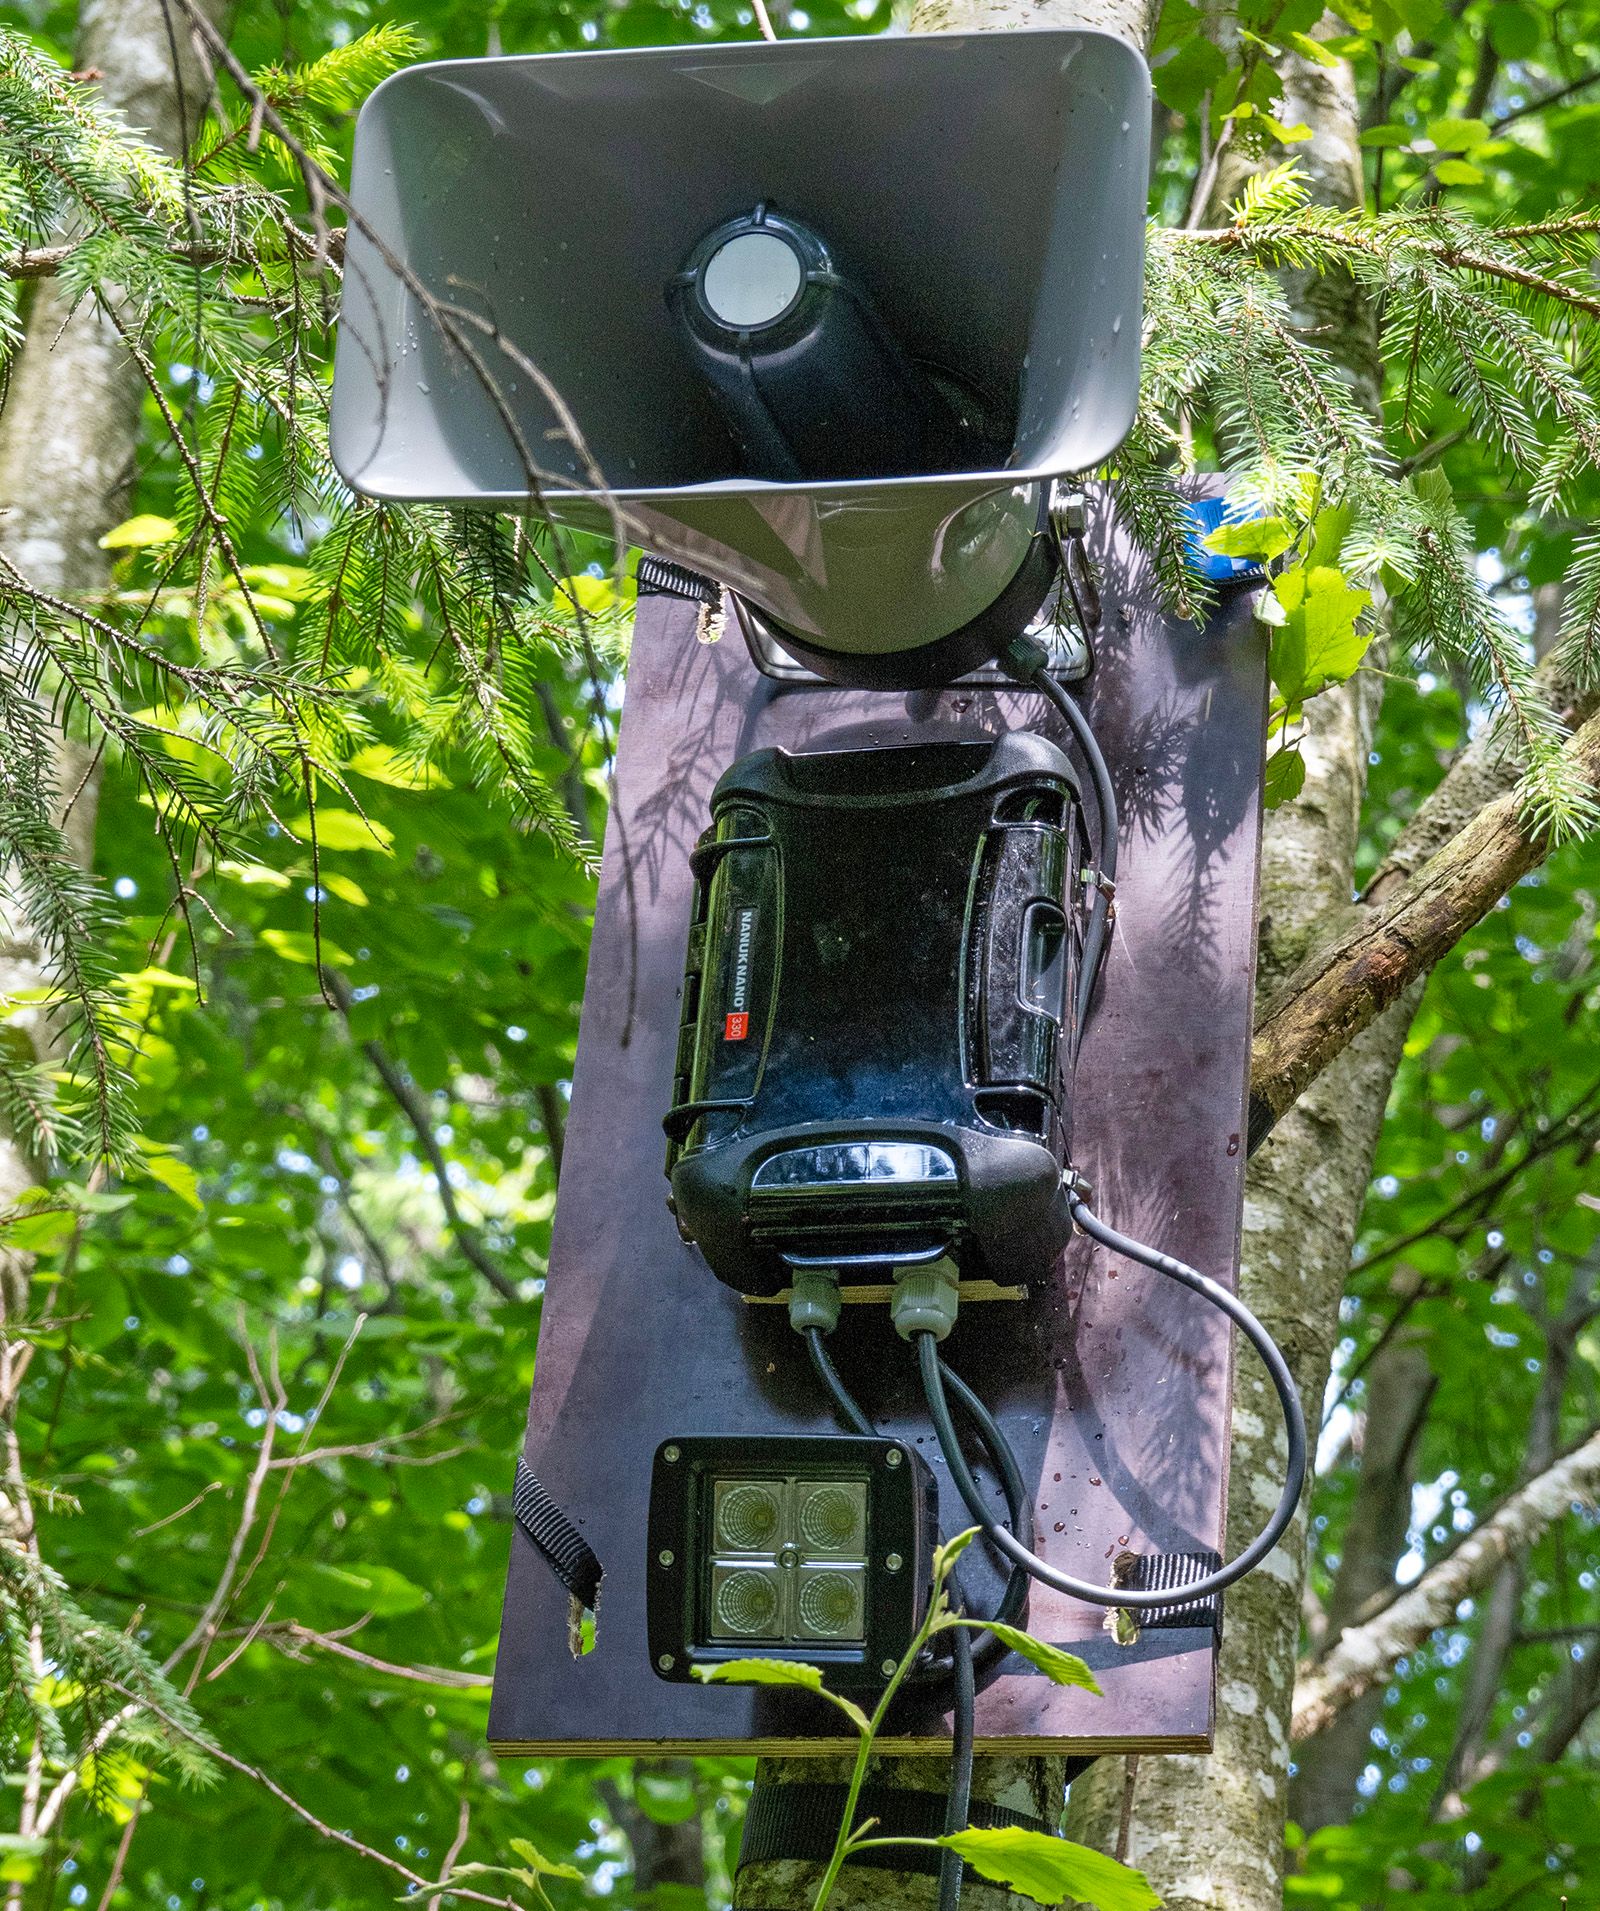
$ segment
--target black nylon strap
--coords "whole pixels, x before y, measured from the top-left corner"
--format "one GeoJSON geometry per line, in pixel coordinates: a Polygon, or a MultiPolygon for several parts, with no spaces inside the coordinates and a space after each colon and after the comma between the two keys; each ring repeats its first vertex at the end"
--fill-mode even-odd
{"type": "MultiPolygon", "coordinates": [[[[757,1784],[750,1795],[737,1867],[781,1860],[826,1863],[833,1851],[849,1790],[845,1784],[757,1784]]],[[[943,1793],[864,1786],[857,1805],[857,1820],[876,1818],[873,1836],[936,1838],[944,1833],[946,1800],[943,1793]]],[[[848,1860],[849,1865],[938,1875],[940,1850],[913,1846],[859,1851],[848,1860]]],[[[1032,1815],[975,1802],[968,1815],[971,1826],[987,1829],[1015,1827],[1048,1834],[1051,1828],[1032,1815]]]]}
{"type": "Polygon", "coordinates": [[[691,599],[713,606],[720,604],[721,588],[713,580],[687,567],[646,553],[641,555],[636,570],[636,587],[639,595],[668,595],[691,599]]]}
{"type": "Polygon", "coordinates": [[[1198,1601],[1183,1601],[1181,1589],[1221,1569],[1222,1562],[1220,1553],[1207,1551],[1146,1555],[1140,1557],[1126,1579],[1116,1582],[1141,1591],[1174,1590],[1174,1603],[1134,1614],[1140,1629],[1182,1629],[1209,1626],[1220,1644],[1222,1628],[1222,1594],[1198,1601]]]}
{"type": "Polygon", "coordinates": [[[512,1502],[515,1521],[538,1550],[567,1591],[586,1608],[594,1609],[604,1571],[598,1558],[565,1512],[556,1504],[524,1459],[518,1456],[512,1502]]]}

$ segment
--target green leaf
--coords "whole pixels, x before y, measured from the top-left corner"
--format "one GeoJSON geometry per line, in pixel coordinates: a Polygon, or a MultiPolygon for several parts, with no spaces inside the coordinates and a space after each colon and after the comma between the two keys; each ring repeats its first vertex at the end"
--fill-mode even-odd
{"type": "MultiPolygon", "coordinates": [[[[314,966],[317,960],[317,941],[310,932],[285,930],[269,927],[260,930],[260,940],[283,959],[301,965],[314,966]]],[[[323,937],[321,943],[321,958],[326,965],[349,966],[353,959],[346,951],[323,937]]]]}
{"type": "Polygon", "coordinates": [[[1278,516],[1223,523],[1203,540],[1206,548],[1220,555],[1238,558],[1256,558],[1269,560],[1282,554],[1294,542],[1294,531],[1286,521],[1278,516]]]}
{"type": "Polygon", "coordinates": [[[1140,1872],[1069,1840],[1016,1827],[996,1829],[970,1829],[938,1838],[937,1844],[956,1850],[979,1875],[1015,1889],[1041,1905],[1057,1906],[1068,1900],[1095,1906],[1097,1911],[1158,1911],[1161,1901],[1140,1872]]]}
{"type": "Polygon", "coordinates": [[[1338,564],[1343,545],[1354,521],[1355,513],[1352,504],[1325,507],[1316,513],[1313,523],[1313,539],[1305,561],[1311,566],[1334,566],[1338,564]]]}
{"type": "Polygon", "coordinates": [[[976,1526],[963,1531],[942,1544],[934,1554],[934,1572],[936,1578],[942,1579],[948,1576],[956,1561],[982,1530],[976,1526]]]}
{"type": "Polygon", "coordinates": [[[1446,159],[1436,163],[1433,170],[1440,183],[1448,185],[1472,185],[1482,183],[1486,175],[1481,169],[1467,161],[1459,159],[1446,159]]]}
{"type": "Polygon", "coordinates": [[[143,548],[170,542],[179,536],[179,526],[169,519],[153,514],[139,514],[115,526],[98,540],[99,548],[110,550],[143,548]]]}
{"type": "Polygon", "coordinates": [[[444,773],[431,764],[410,762],[387,746],[374,744],[359,750],[341,766],[344,770],[385,785],[403,789],[448,789],[453,786],[444,773]]]}
{"type": "Polygon", "coordinates": [[[536,1876],[557,1878],[581,1882],[585,1876],[579,1868],[569,1863],[560,1863],[547,1859],[527,1838],[513,1837],[508,1840],[509,1847],[536,1876]]]}
{"type": "Polygon", "coordinates": [[[814,1666],[800,1662],[751,1657],[732,1660],[716,1665],[693,1667],[694,1675],[704,1683],[730,1683],[794,1687],[808,1690],[832,1702],[851,1717],[859,1731],[869,1730],[869,1721],[861,1709],[840,1695],[826,1690],[820,1670],[814,1666]]]}
{"type": "Polygon", "coordinates": [[[1370,592],[1348,585],[1337,567],[1325,565],[1296,566],[1273,580],[1273,592],[1284,615],[1272,636],[1268,663],[1272,679],[1286,705],[1295,705],[1336,683],[1344,681],[1356,670],[1372,641],[1373,631],[1356,629],[1358,619],[1371,603],[1370,592]]]}
{"type": "Polygon", "coordinates": [[[1304,786],[1306,775],[1306,764],[1301,750],[1296,747],[1280,746],[1268,760],[1265,769],[1263,790],[1265,806],[1271,811],[1296,798],[1304,786]]]}
{"type": "Polygon", "coordinates": [[[1286,124],[1270,114],[1261,112],[1258,116],[1262,125],[1266,128],[1272,138],[1282,144],[1299,144],[1310,140],[1313,136],[1311,127],[1303,123],[1286,124]]]}
{"type": "Polygon", "coordinates": [[[288,889],[292,883],[292,878],[284,872],[266,865],[254,863],[248,864],[230,860],[223,860],[217,865],[218,873],[227,878],[247,886],[256,886],[277,889],[288,889]]]}
{"type": "Polygon", "coordinates": [[[1155,89],[1163,104],[1173,111],[1189,113],[1195,110],[1203,97],[1228,71],[1228,60],[1213,43],[1197,33],[1182,43],[1171,58],[1156,66],[1153,75],[1155,89]]]}
{"type": "Polygon", "coordinates": [[[335,1565],[318,1561],[308,1568],[320,1589],[330,1602],[345,1609],[387,1617],[415,1611],[429,1603],[430,1594],[392,1567],[383,1564],[335,1565]]]}
{"type": "Polygon", "coordinates": [[[1080,1658],[1013,1626],[991,1620],[986,1629],[1059,1686],[1080,1688],[1100,1696],[1101,1690],[1088,1666],[1080,1658]]]}
{"type": "Polygon", "coordinates": [[[1152,59],[1184,42],[1195,29],[1201,18],[1201,9],[1189,0],[1165,0],[1150,50],[1152,59]]]}
{"type": "Polygon", "coordinates": [[[63,1210],[48,1210],[24,1215],[0,1224],[0,1237],[7,1249],[27,1253],[46,1252],[62,1245],[75,1231],[76,1219],[71,1212],[63,1210]]]}
{"type": "Polygon", "coordinates": [[[687,1822],[698,1815],[700,1804],[694,1784],[688,1777],[663,1774],[636,1767],[633,1786],[633,1803],[652,1822],[669,1825],[687,1822]]]}
{"type": "Polygon", "coordinates": [[[1290,44],[1305,57],[1326,68],[1336,68],[1340,63],[1338,55],[1330,50],[1325,44],[1307,33],[1291,32],[1287,37],[1290,44]]]}
{"type": "Polygon", "coordinates": [[[192,1165],[175,1155],[153,1154],[144,1157],[140,1163],[145,1173],[196,1210],[202,1207],[198,1178],[192,1165]]]}
{"type": "Polygon", "coordinates": [[[1522,60],[1533,54],[1540,44],[1542,30],[1538,17],[1527,7],[1498,0],[1489,10],[1487,23],[1490,41],[1496,51],[1506,60],[1522,60]]]}
{"type": "Polygon", "coordinates": [[[1491,137],[1491,130],[1485,121],[1478,119],[1441,118],[1427,122],[1427,135],[1438,148],[1448,151],[1469,151],[1491,137]]]}
{"type": "Polygon", "coordinates": [[[1387,123],[1371,127],[1360,135],[1360,145],[1365,148],[1393,148],[1407,146],[1414,137],[1412,129],[1400,124],[1387,123]]]}
{"type": "MultiPolygon", "coordinates": [[[[338,808],[318,808],[315,817],[315,835],[320,849],[335,851],[388,851],[394,839],[392,831],[385,824],[352,811],[338,808]]],[[[308,812],[290,819],[288,826],[302,842],[309,843],[312,837],[313,819],[308,812]]]]}

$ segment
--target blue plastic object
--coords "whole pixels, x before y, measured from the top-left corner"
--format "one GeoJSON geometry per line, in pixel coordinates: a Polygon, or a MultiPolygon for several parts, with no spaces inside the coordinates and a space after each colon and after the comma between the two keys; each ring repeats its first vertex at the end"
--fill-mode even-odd
{"type": "Polygon", "coordinates": [[[1261,513],[1230,509],[1226,496],[1192,501],[1186,508],[1191,527],[1187,565],[1193,573],[1215,584],[1246,584],[1262,581],[1266,575],[1266,566],[1261,560],[1225,556],[1208,549],[1203,541],[1226,523],[1237,524],[1261,517],[1261,513]]]}

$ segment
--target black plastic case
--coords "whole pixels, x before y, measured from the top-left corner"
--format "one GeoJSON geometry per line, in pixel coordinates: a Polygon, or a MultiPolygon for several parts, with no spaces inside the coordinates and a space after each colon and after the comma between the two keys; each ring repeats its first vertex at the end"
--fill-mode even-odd
{"type": "Polygon", "coordinates": [[[1069,1055],[1081,940],[1083,832],[1079,780],[1068,758],[1046,738],[1015,731],[994,739],[815,753],[757,752],[731,765],[712,793],[712,825],[691,858],[698,885],[688,950],[667,1163],[679,1225],[722,1279],[745,1293],[773,1293],[788,1284],[794,1261],[878,1266],[952,1250],[966,1275],[1030,1284],[1046,1277],[1071,1231],[1061,1182],[1070,1144],[1069,1055]]]}

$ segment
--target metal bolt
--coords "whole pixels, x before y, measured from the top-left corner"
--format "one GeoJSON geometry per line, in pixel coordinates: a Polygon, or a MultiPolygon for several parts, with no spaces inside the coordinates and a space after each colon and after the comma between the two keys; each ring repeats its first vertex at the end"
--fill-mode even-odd
{"type": "Polygon", "coordinates": [[[898,1662],[891,1658],[883,1660],[880,1670],[885,1677],[892,1677],[898,1668],[898,1662]]]}
{"type": "Polygon", "coordinates": [[[902,1462],[902,1454],[898,1448],[890,1448],[885,1456],[885,1464],[890,1467],[898,1467],[902,1462]]]}
{"type": "Polygon", "coordinates": [[[1065,537],[1079,538],[1085,535],[1087,527],[1087,501],[1083,493],[1069,492],[1058,486],[1053,489],[1051,501],[1051,515],[1058,532],[1065,537]]]}
{"type": "Polygon", "coordinates": [[[676,1462],[681,1456],[680,1449],[677,1445],[673,1444],[665,1447],[662,1451],[662,1458],[668,1462],[676,1462]]]}
{"type": "Polygon", "coordinates": [[[675,1656],[670,1653],[662,1653],[657,1660],[658,1668],[663,1671],[670,1671],[675,1666],[675,1656]]]}
{"type": "Polygon", "coordinates": [[[664,1549],[658,1555],[658,1562],[662,1568],[670,1568],[675,1562],[675,1554],[669,1549],[664,1549]]]}
{"type": "Polygon", "coordinates": [[[885,1556],[884,1565],[888,1572],[896,1572],[901,1569],[903,1562],[902,1556],[897,1552],[891,1552],[885,1556]]]}
{"type": "Polygon", "coordinates": [[[800,1553],[797,1547],[790,1543],[784,1545],[777,1554],[777,1562],[781,1569],[794,1569],[800,1562],[800,1553]]]}

